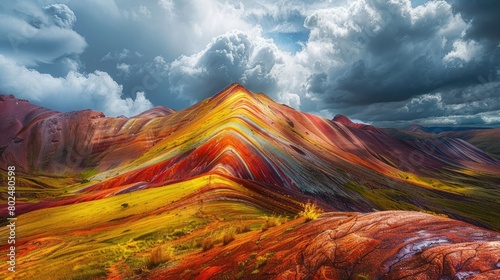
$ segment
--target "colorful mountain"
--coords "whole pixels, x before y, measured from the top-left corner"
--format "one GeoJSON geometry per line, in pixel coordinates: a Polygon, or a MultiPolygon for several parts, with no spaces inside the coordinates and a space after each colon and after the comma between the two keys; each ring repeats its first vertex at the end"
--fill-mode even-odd
{"type": "Polygon", "coordinates": [[[500,147],[498,144],[498,139],[500,139],[500,128],[496,128],[494,129],[468,130],[464,131],[454,131],[444,132],[439,135],[441,137],[459,138],[468,142],[484,151],[497,158],[500,158],[500,147]]]}
{"type": "MultiPolygon", "coordinates": [[[[159,106],[131,118],[110,118],[91,110],[67,113],[54,112],[4,94],[0,98],[0,169],[15,165],[18,197],[16,208],[19,224],[17,245],[19,272],[17,279],[40,277],[64,279],[76,274],[79,278],[220,279],[401,279],[405,277],[452,278],[499,276],[500,213],[491,209],[500,209],[500,160],[475,146],[474,142],[451,136],[439,137],[405,131],[381,129],[368,125],[354,123],[343,115],[329,120],[278,104],[262,93],[251,93],[241,85],[233,84],[216,95],[184,110],[176,111],[159,106]],[[326,212],[316,220],[309,221],[307,211],[313,204],[326,212]]],[[[9,246],[0,240],[2,250],[9,246]]],[[[0,212],[5,218],[6,206],[0,212]]],[[[2,172],[3,184],[8,180],[2,172]]]]}

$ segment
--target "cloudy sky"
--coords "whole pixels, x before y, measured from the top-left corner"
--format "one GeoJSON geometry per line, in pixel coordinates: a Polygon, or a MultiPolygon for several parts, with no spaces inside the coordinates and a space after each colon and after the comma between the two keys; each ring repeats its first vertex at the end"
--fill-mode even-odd
{"type": "Polygon", "coordinates": [[[477,1],[461,0],[438,1],[412,0],[314,0],[308,1],[286,0],[271,1],[257,0],[157,0],[135,1],[92,0],[88,1],[68,0],[0,1],[0,92],[29,100],[33,103],[60,111],[91,109],[102,111],[109,116],[131,116],[157,105],[180,110],[213,95],[230,83],[238,82],[255,92],[262,91],[278,102],[287,104],[297,109],[330,118],[337,114],[344,114],[353,119],[381,126],[404,126],[415,123],[432,126],[441,125],[500,126],[500,1],[490,0],[477,1]]]}

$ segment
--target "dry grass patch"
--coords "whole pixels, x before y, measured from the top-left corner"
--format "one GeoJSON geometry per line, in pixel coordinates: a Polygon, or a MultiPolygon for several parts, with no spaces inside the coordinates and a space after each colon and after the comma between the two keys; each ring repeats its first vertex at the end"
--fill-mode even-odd
{"type": "Polygon", "coordinates": [[[276,217],[272,216],[270,217],[266,217],[264,222],[261,227],[262,231],[265,231],[272,227],[278,226],[286,222],[287,218],[286,217],[284,218],[280,216],[276,217]]]}
{"type": "Polygon", "coordinates": [[[239,223],[241,224],[237,225],[236,229],[236,233],[239,234],[251,231],[251,229],[250,224],[246,223],[247,224],[239,223]]]}
{"type": "Polygon", "coordinates": [[[303,204],[301,205],[305,208],[304,209],[303,211],[299,213],[299,215],[305,218],[307,223],[309,221],[318,219],[323,212],[324,211],[315,204],[309,202],[309,201],[305,204],[303,204]]]}
{"type": "Polygon", "coordinates": [[[201,243],[202,251],[207,251],[211,249],[216,243],[216,239],[210,236],[202,240],[201,243]]]}
{"type": "Polygon", "coordinates": [[[172,247],[164,248],[161,246],[159,246],[154,248],[151,252],[149,256],[146,264],[149,269],[153,268],[163,263],[169,262],[170,261],[174,259],[174,248],[172,247]]]}
{"type": "Polygon", "coordinates": [[[225,229],[222,233],[222,241],[223,245],[227,245],[228,244],[235,239],[236,231],[236,229],[232,227],[225,229]]]}

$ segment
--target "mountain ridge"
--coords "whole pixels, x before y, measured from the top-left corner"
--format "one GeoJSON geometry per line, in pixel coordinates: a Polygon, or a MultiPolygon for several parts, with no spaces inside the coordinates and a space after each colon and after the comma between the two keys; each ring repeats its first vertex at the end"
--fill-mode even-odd
{"type": "MultiPolygon", "coordinates": [[[[255,182],[263,186],[271,187],[284,194],[297,196],[301,193],[320,198],[334,209],[345,211],[368,211],[383,206],[377,199],[391,199],[380,195],[367,199],[361,186],[382,190],[388,188],[402,193],[418,191],[428,192],[429,198],[436,193],[445,198],[451,195],[441,187],[451,180],[478,184],[494,185],[498,177],[499,161],[462,140],[444,138],[400,140],[377,128],[362,124],[355,124],[344,116],[338,116],[331,121],[278,104],[265,95],[252,93],[239,84],[232,84],[215,95],[186,109],[152,118],[106,118],[102,113],[90,111],[63,113],[50,113],[46,119],[34,119],[15,135],[20,139],[31,139],[32,142],[11,140],[11,144],[2,146],[0,157],[4,163],[13,162],[28,172],[34,172],[47,175],[65,173],[98,173],[85,179],[102,182],[85,189],[84,193],[120,186],[134,185],[139,177],[143,188],[151,188],[205,174],[218,174],[255,182]],[[488,175],[479,179],[464,171],[469,168],[488,175]],[[71,140],[75,134],[80,135],[83,141],[71,140]],[[312,172],[313,177],[303,176],[312,172]],[[147,169],[158,170],[153,173],[147,169]]],[[[403,201],[428,210],[435,209],[434,202],[407,197],[403,201]]],[[[448,208],[444,213],[463,219],[469,219],[448,208]]]]}
{"type": "MultiPolygon", "coordinates": [[[[500,161],[460,138],[439,137],[354,123],[343,115],[330,120],[302,112],[275,102],[264,94],[255,94],[238,84],[232,84],[213,96],[183,110],[177,111],[157,107],[131,118],[111,118],[90,110],[66,113],[54,112],[8,96],[0,96],[0,127],[8,133],[0,134],[0,170],[9,165],[16,166],[16,183],[22,195],[16,203],[16,213],[23,222],[17,242],[19,263],[25,278],[67,278],[74,274],[113,279],[155,279],[180,277],[204,279],[239,278],[279,279],[298,278],[333,279],[398,279],[411,276],[452,278],[467,274],[479,277],[496,277],[500,271],[491,269],[499,258],[500,234],[500,214],[490,210],[499,208],[500,161]],[[311,204],[326,212],[310,222],[304,213],[311,204]]],[[[474,136],[474,132],[469,136],[487,146],[493,134],[474,136]]],[[[0,172],[0,181],[7,182],[6,172],[0,172]]],[[[5,207],[0,209],[0,215],[7,216],[5,207]]],[[[0,242],[0,250],[10,245],[0,242]]],[[[5,226],[0,233],[8,234],[5,226]]]]}

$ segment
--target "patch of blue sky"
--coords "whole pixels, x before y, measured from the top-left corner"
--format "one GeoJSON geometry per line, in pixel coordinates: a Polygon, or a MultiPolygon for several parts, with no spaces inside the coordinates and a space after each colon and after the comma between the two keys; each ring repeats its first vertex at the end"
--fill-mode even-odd
{"type": "Polygon", "coordinates": [[[281,50],[289,52],[294,54],[302,49],[303,45],[307,42],[309,35],[309,30],[304,28],[304,31],[296,32],[276,32],[264,33],[265,37],[272,38],[274,42],[281,50]]]}
{"type": "Polygon", "coordinates": [[[431,1],[429,0],[411,0],[411,3],[412,7],[415,7],[425,4],[425,3],[431,1]]]}

